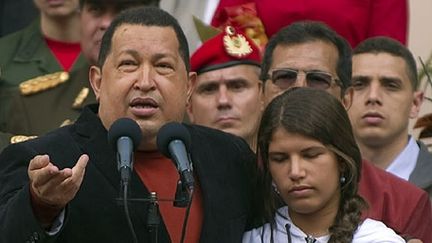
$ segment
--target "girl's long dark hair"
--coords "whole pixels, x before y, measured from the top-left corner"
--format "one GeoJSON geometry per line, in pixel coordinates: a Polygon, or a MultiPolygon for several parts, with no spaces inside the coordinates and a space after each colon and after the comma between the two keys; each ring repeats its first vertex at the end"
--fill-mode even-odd
{"type": "Polygon", "coordinates": [[[263,222],[270,222],[274,226],[274,218],[277,208],[281,206],[281,200],[272,188],[272,179],[269,171],[268,150],[272,135],[277,128],[282,127],[288,132],[302,135],[319,141],[336,154],[338,160],[341,176],[345,177],[345,182],[341,184],[341,198],[338,211],[333,225],[329,228],[330,236],[329,242],[351,242],[355,231],[361,220],[361,212],[366,206],[366,202],[358,194],[358,186],[361,170],[361,155],[353,136],[352,129],[346,110],[339,100],[322,90],[307,88],[295,88],[289,90],[277,97],[268,105],[263,114],[258,134],[258,157],[262,166],[262,172],[260,180],[260,189],[262,193],[263,222]]]}

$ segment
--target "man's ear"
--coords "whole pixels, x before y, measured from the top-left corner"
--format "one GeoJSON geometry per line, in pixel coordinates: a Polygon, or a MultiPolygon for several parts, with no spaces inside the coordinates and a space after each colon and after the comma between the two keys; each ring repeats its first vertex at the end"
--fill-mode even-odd
{"type": "Polygon", "coordinates": [[[102,72],[100,68],[92,65],[90,68],[89,73],[89,77],[90,83],[95,94],[97,102],[98,100],[99,102],[100,94],[100,90],[102,79],[102,72]]]}
{"type": "Polygon", "coordinates": [[[192,124],[194,121],[193,112],[193,108],[191,102],[192,95],[195,89],[196,84],[197,80],[197,73],[195,72],[189,72],[189,78],[187,88],[187,96],[186,109],[189,120],[192,124]]]}
{"type": "Polygon", "coordinates": [[[421,91],[415,91],[413,94],[413,99],[411,108],[409,118],[414,119],[412,118],[417,118],[418,115],[422,104],[424,99],[424,93],[421,91]]]}
{"type": "Polygon", "coordinates": [[[346,110],[349,110],[351,106],[353,101],[354,89],[352,87],[348,87],[345,92],[341,98],[342,98],[342,103],[346,110]]]}

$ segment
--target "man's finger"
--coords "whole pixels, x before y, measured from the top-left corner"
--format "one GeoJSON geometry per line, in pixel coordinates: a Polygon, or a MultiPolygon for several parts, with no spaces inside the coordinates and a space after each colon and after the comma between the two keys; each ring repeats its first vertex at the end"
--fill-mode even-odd
{"type": "Polygon", "coordinates": [[[84,154],[82,155],[81,155],[74,167],[71,169],[72,173],[72,176],[68,178],[64,181],[62,182],[62,186],[68,186],[72,183],[73,184],[78,184],[78,188],[79,187],[83,178],[86,166],[89,159],[88,155],[84,154]]]}
{"type": "Polygon", "coordinates": [[[82,155],[81,155],[75,166],[72,169],[72,177],[76,177],[79,178],[83,177],[83,175],[85,171],[86,166],[89,159],[88,155],[84,154],[82,155]]]}
{"type": "Polygon", "coordinates": [[[30,179],[30,180],[33,184],[33,186],[39,186],[44,184],[48,181],[53,177],[59,174],[59,168],[54,165],[50,162],[49,157],[48,155],[38,155],[33,158],[30,162],[28,170],[28,175],[30,179]]]}
{"type": "Polygon", "coordinates": [[[46,155],[38,155],[36,156],[30,161],[28,169],[29,171],[31,170],[35,170],[40,169],[48,165],[50,161],[50,160],[49,156],[45,154],[46,155]]]}
{"type": "MultiPolygon", "coordinates": [[[[53,175],[48,179],[50,180],[46,180],[45,183],[40,185],[42,187],[48,190],[49,191],[55,190],[55,188],[59,187],[61,184],[62,183],[72,176],[70,169],[64,169],[53,175]],[[65,172],[65,170],[69,170],[69,172],[65,172]],[[48,188],[53,188],[51,189],[48,188]]],[[[36,187],[36,184],[35,185],[36,187]]]]}

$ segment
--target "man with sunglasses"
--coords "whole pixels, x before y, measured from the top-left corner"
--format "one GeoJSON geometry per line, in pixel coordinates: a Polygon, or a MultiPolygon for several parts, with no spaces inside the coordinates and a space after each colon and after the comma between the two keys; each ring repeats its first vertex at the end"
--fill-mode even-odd
{"type": "Polygon", "coordinates": [[[327,31],[327,27],[314,23],[296,23],[287,28],[285,28],[273,37],[273,41],[268,43],[262,65],[261,79],[264,83],[264,90],[266,105],[276,96],[288,88],[301,86],[318,88],[326,90],[333,95],[342,99],[345,104],[350,104],[350,95],[343,96],[350,84],[351,60],[351,49],[344,39],[327,31]]]}
{"type": "MultiPolygon", "coordinates": [[[[267,44],[261,68],[261,79],[264,83],[264,94],[267,105],[272,99],[286,90],[293,87],[310,87],[323,89],[340,99],[347,109],[351,106],[353,91],[350,87],[352,70],[351,49],[347,41],[323,24],[316,22],[296,22],[282,29],[271,38],[267,44]]],[[[361,177],[359,184],[360,193],[369,204],[369,208],[363,215],[383,222],[399,234],[409,238],[414,237],[420,239],[424,242],[432,242],[432,234],[429,229],[432,224],[432,212],[430,200],[426,193],[413,185],[377,167],[363,159],[361,177]]]]}
{"type": "Polygon", "coordinates": [[[227,26],[224,31],[203,43],[203,45],[191,56],[191,67],[198,75],[196,80],[193,80],[192,89],[188,98],[188,105],[187,110],[190,121],[196,124],[210,127],[234,134],[245,139],[253,150],[255,150],[258,125],[263,109],[263,102],[262,83],[259,79],[261,58],[259,50],[252,40],[240,31],[231,26],[227,26]],[[233,45],[238,42],[237,48],[233,45]]]}
{"type": "Polygon", "coordinates": [[[408,134],[409,119],[417,118],[423,99],[423,91],[416,91],[418,84],[416,62],[410,51],[404,46],[395,40],[384,37],[374,37],[361,42],[354,50],[352,87],[354,92],[353,105],[349,111],[354,133],[363,157],[383,169],[404,179],[409,181],[428,192],[432,197],[432,156],[428,151],[426,146],[408,134]]]}

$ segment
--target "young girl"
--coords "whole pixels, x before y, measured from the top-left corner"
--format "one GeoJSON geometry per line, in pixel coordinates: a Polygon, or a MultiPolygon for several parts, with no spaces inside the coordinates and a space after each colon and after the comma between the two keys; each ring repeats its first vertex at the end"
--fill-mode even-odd
{"type": "Polygon", "coordinates": [[[308,243],[335,242],[345,243],[350,242],[405,242],[402,238],[381,222],[370,219],[361,220],[361,212],[366,206],[366,202],[357,194],[361,163],[361,155],[353,137],[351,125],[345,109],[339,101],[325,91],[307,88],[290,89],[272,101],[266,109],[263,115],[258,135],[258,155],[262,162],[263,170],[262,183],[262,194],[263,222],[269,222],[262,226],[245,233],[243,237],[243,242],[304,242],[308,243]]]}

